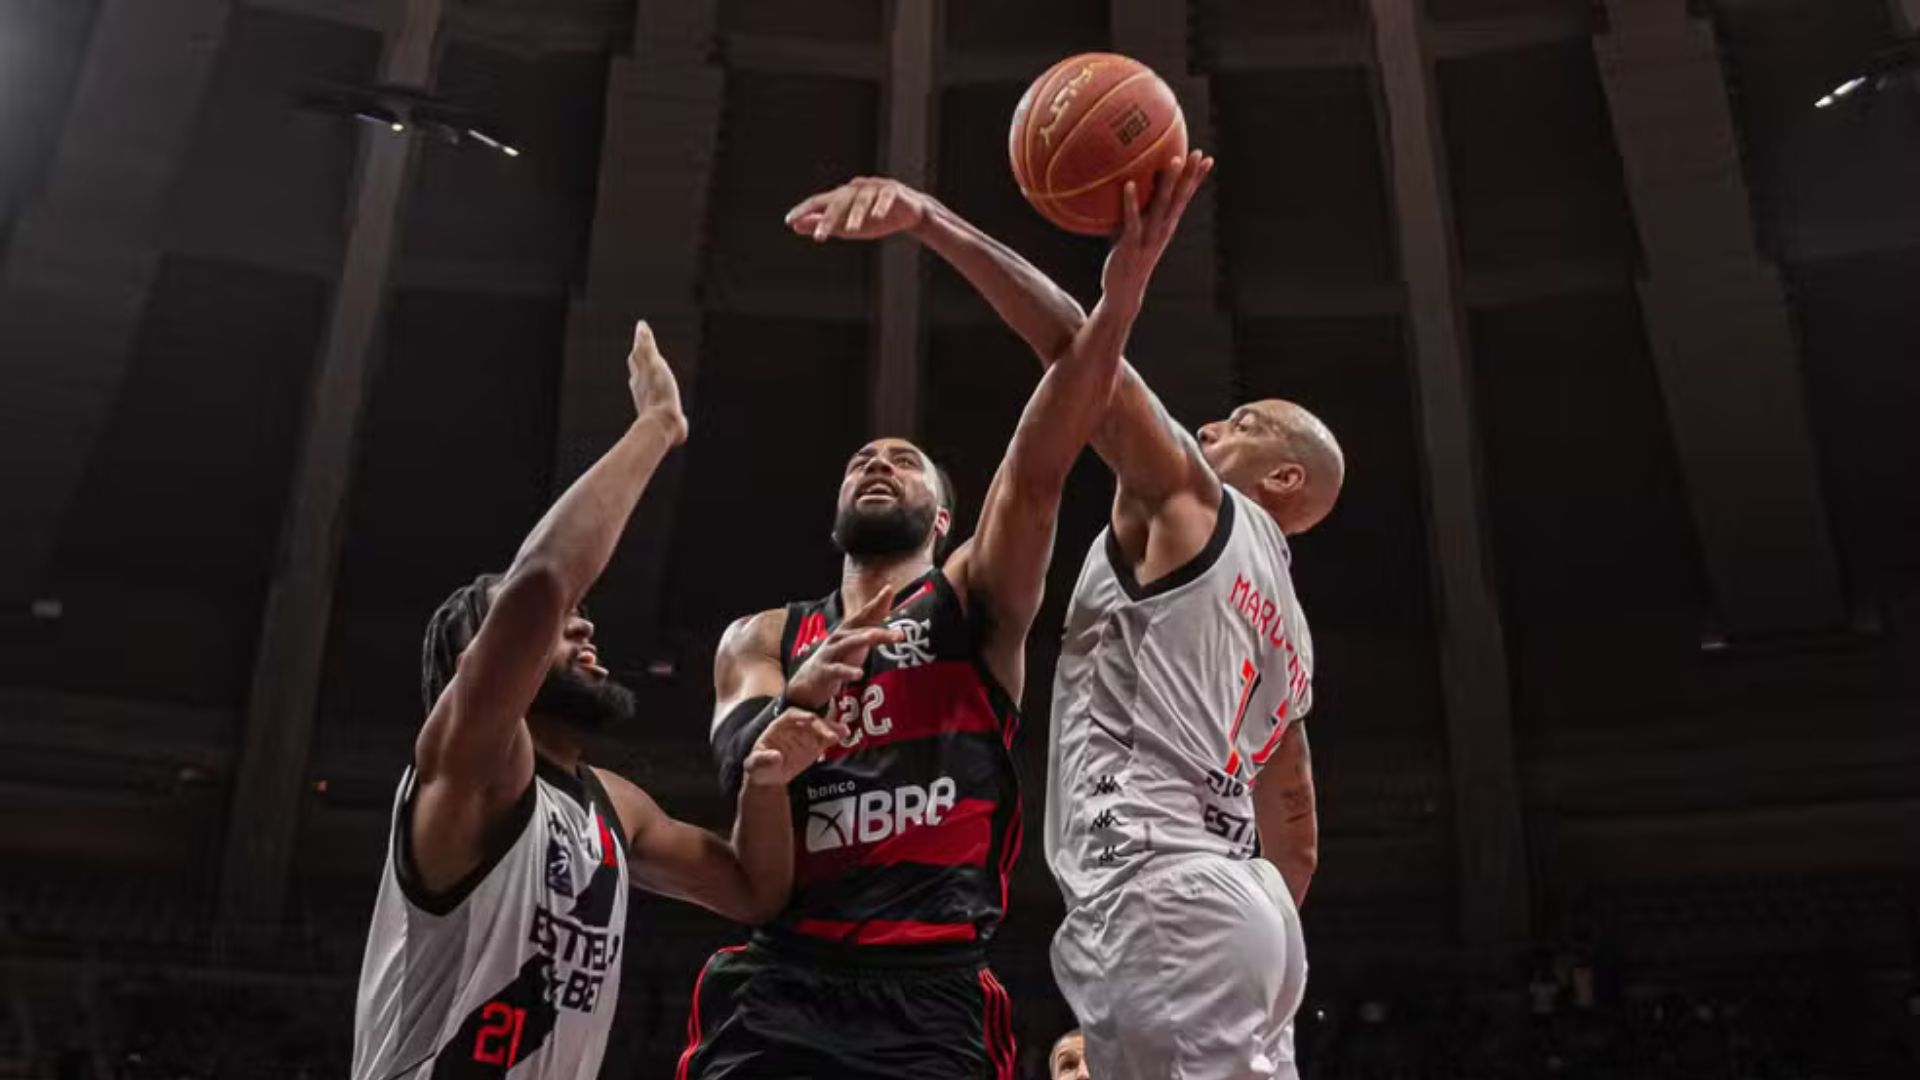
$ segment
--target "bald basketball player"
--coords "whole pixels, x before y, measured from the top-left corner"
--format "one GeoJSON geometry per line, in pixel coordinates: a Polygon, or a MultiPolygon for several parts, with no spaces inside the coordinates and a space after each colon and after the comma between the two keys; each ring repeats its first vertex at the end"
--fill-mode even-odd
{"type": "Polygon", "coordinates": [[[847,731],[799,709],[786,711],[759,736],[745,758],[733,843],[674,819],[632,782],[582,762],[582,736],[631,717],[634,697],[610,677],[577,603],[603,570],[659,461],[686,437],[686,425],[674,376],[642,322],[628,361],[636,418],[621,439],[568,489],[533,531],[504,575],[486,575],[456,591],[431,618],[423,652],[422,688],[428,713],[395,799],[389,848],[360,973],[352,1073],[355,1080],[512,1077],[516,1080],[593,1080],[598,1074],[618,994],[629,880],[746,922],[764,921],[785,903],[793,866],[787,782],[847,731]]]}
{"type": "MultiPolygon", "coordinates": [[[[822,599],[786,605],[741,620],[725,635],[716,660],[716,752],[726,770],[763,721],[787,706],[834,710],[852,734],[794,784],[795,818],[803,823],[793,899],[747,946],[715,955],[696,986],[681,1077],[1011,1079],[1015,1065],[1010,1001],[984,961],[984,947],[1004,916],[1008,873],[1019,849],[1021,818],[1012,749],[1024,679],[1025,637],[1040,603],[1063,483],[1108,403],[1120,365],[1119,352],[1167,240],[1192,194],[1193,185],[1170,182],[1144,216],[1137,212],[1111,250],[1097,308],[1048,358],[1053,362],[1028,403],[988,492],[972,539],[939,560],[954,523],[952,489],[923,450],[902,438],[875,439],[850,457],[840,488],[833,536],[844,554],[839,587],[822,599]],[[840,614],[878,588],[894,601],[884,631],[845,631],[840,614]],[[849,640],[872,650],[861,667],[836,660],[834,651],[849,640]],[[828,692],[821,680],[846,679],[844,693],[828,692]]],[[[794,231],[820,240],[861,231],[863,219],[888,212],[857,191],[842,189],[805,200],[788,218],[794,231]]]]}
{"type": "MultiPolygon", "coordinates": [[[[1054,944],[1055,979],[1084,1026],[1090,1072],[1104,1080],[1294,1076],[1291,1019],[1304,987],[1306,966],[1297,913],[1316,860],[1311,778],[1301,720],[1311,705],[1312,640],[1291,583],[1287,536],[1310,530],[1331,511],[1344,479],[1344,457],[1330,430],[1302,406],[1279,400],[1252,402],[1190,435],[1175,423],[1133,367],[1126,366],[1091,443],[1117,477],[1110,525],[1089,550],[1071,603],[1053,696],[1046,837],[1048,856],[1069,908],[1054,944]],[[1264,840],[1270,858],[1253,858],[1264,840]]],[[[861,238],[908,232],[946,259],[984,295],[1045,363],[1087,320],[1076,302],[1025,261],[929,197],[889,180],[854,184],[877,211],[860,225],[861,238]]],[[[1204,173],[1211,163],[1195,154],[1187,168],[1204,173]]]]}

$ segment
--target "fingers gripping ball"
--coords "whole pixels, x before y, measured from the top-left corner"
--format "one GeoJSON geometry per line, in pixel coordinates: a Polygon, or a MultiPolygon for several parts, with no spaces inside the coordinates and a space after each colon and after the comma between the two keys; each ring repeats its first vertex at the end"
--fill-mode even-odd
{"type": "Polygon", "coordinates": [[[1008,136],[1013,174],[1024,196],[1043,216],[1062,229],[1088,235],[1109,236],[1119,229],[1124,184],[1136,180],[1136,199],[1143,208],[1151,196],[1157,169],[1188,150],[1184,115],[1170,87],[1148,67],[1128,57],[1110,53],[1088,53],[1071,57],[1053,66],[1030,86],[1016,108],[1008,136]]]}

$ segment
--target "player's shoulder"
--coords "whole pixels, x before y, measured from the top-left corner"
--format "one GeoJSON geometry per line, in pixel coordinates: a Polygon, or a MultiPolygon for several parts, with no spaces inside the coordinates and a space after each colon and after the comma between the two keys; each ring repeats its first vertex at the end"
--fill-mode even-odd
{"type": "Polygon", "coordinates": [[[751,656],[777,656],[787,621],[787,609],[783,607],[765,610],[735,619],[722,634],[717,649],[717,657],[723,660],[751,656]]]}
{"type": "Polygon", "coordinates": [[[1290,565],[1291,559],[1290,541],[1280,525],[1261,503],[1248,494],[1229,487],[1224,487],[1222,514],[1233,513],[1232,532],[1276,555],[1284,565],[1290,565]]]}
{"type": "Polygon", "coordinates": [[[645,791],[632,781],[616,772],[596,766],[591,766],[592,772],[606,793],[623,834],[630,840],[647,826],[659,811],[657,804],[645,791]]]}

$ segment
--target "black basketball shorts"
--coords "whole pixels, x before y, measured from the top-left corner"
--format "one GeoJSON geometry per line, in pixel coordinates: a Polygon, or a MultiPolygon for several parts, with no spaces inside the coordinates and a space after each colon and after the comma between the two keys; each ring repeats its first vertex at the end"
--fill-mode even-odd
{"type": "Polygon", "coordinates": [[[675,1080],[1013,1080],[1015,1052],[1009,997],[982,959],[905,962],[892,958],[855,966],[760,940],[714,953],[697,979],[688,1018],[688,1045],[679,1062],[675,1080]]]}

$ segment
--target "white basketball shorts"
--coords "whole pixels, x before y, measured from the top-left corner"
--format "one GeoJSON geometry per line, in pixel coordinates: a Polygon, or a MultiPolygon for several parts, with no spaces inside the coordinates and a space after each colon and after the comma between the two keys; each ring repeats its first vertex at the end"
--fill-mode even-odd
{"type": "Polygon", "coordinates": [[[1068,913],[1053,941],[1052,963],[1057,983],[1085,1031],[1089,1074],[1104,1080],[1240,1080],[1296,1077],[1292,1021],[1305,987],[1308,967],[1298,912],[1279,873],[1266,859],[1235,860],[1213,855],[1161,856],[1116,887],[1068,913]]]}

